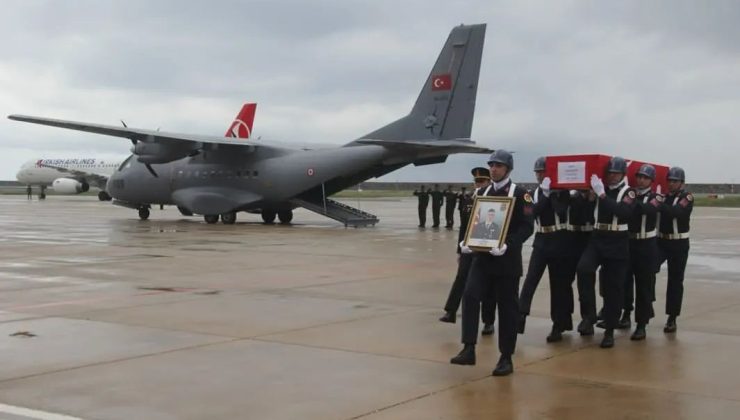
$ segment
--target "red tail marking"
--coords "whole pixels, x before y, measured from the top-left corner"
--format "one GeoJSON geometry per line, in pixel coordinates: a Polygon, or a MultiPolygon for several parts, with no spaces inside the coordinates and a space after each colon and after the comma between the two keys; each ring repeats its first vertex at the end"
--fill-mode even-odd
{"type": "Polygon", "coordinates": [[[251,134],[256,110],[256,103],[245,103],[242,108],[226,132],[225,137],[242,138],[249,138],[251,134]]]}

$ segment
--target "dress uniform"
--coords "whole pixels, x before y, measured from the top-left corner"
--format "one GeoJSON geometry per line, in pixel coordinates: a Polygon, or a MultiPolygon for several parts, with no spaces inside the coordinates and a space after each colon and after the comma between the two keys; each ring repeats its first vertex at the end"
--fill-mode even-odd
{"type": "Polygon", "coordinates": [[[433,227],[435,228],[439,227],[440,221],[440,211],[443,204],[444,198],[443,192],[439,190],[439,184],[434,184],[434,190],[429,191],[429,195],[432,201],[432,207],[433,227]]]}
{"type": "MultiPolygon", "coordinates": [[[[574,302],[572,284],[576,281],[576,276],[578,263],[590,239],[593,230],[595,198],[591,191],[578,191],[574,190],[569,192],[570,197],[566,220],[567,229],[565,237],[566,239],[566,245],[564,245],[565,256],[563,260],[569,285],[568,290],[570,309],[570,314],[574,313],[574,302]]],[[[589,293],[594,293],[593,289],[593,285],[582,290],[580,284],[578,284],[578,291],[579,296],[583,296],[589,293]]],[[[589,311],[581,304],[581,314],[586,313],[589,311]]]]}
{"type": "Polygon", "coordinates": [[[414,191],[413,195],[418,197],[418,211],[419,223],[418,227],[424,228],[426,221],[426,211],[428,206],[429,200],[429,192],[425,191],[425,187],[422,185],[419,191],[414,191]]]}
{"type": "Polygon", "coordinates": [[[567,191],[550,191],[550,178],[544,177],[545,165],[545,157],[540,157],[535,161],[534,170],[538,180],[541,184],[532,192],[533,202],[533,215],[535,219],[535,234],[532,253],[529,262],[528,268],[519,299],[521,318],[519,325],[519,332],[524,333],[524,320],[530,312],[531,304],[534,294],[544,272],[547,267],[550,281],[550,313],[553,324],[552,330],[547,338],[548,342],[562,341],[562,331],[572,330],[572,291],[568,277],[567,265],[563,262],[567,252],[566,216],[569,198],[567,191]]]}
{"type": "Polygon", "coordinates": [[[458,195],[452,191],[452,186],[448,186],[448,189],[444,192],[445,198],[445,209],[446,229],[452,229],[454,225],[454,213],[456,205],[458,199],[458,195]]]}
{"type": "Polygon", "coordinates": [[[669,192],[661,206],[660,213],[660,224],[658,244],[660,253],[659,264],[668,261],[668,280],[666,302],[666,314],[669,316],[663,332],[671,333],[676,331],[676,318],[680,315],[682,303],[684,274],[689,252],[689,225],[690,217],[693,207],[693,195],[684,190],[685,176],[684,170],[679,167],[671,167],[668,172],[669,192]]]}
{"type": "Polygon", "coordinates": [[[658,210],[660,202],[656,194],[652,192],[651,185],[656,173],[655,169],[652,165],[643,164],[636,174],[637,179],[635,207],[632,215],[628,223],[630,259],[625,288],[625,311],[619,326],[626,325],[629,329],[630,315],[634,301],[636,328],[630,339],[635,340],[643,340],[646,335],[645,327],[654,316],[653,303],[655,299],[655,274],[658,261],[658,249],[656,236],[656,226],[658,210]]]}
{"type": "MultiPolygon", "coordinates": [[[[493,372],[494,376],[508,375],[513,372],[513,363],[511,357],[514,352],[517,338],[518,308],[518,283],[522,273],[522,245],[533,232],[532,200],[526,190],[517,186],[510,180],[509,176],[513,168],[513,157],[508,151],[496,150],[488,160],[493,184],[479,192],[480,196],[512,197],[513,208],[505,243],[487,252],[475,252],[463,298],[463,311],[462,340],[464,347],[460,353],[451,359],[452,364],[475,364],[475,346],[477,337],[478,317],[478,303],[494,291],[499,313],[499,333],[498,342],[501,356],[493,372]]],[[[460,252],[471,253],[470,248],[463,246],[460,252]]]]}
{"type": "MultiPolygon", "coordinates": [[[[460,198],[461,212],[461,219],[458,240],[457,252],[459,255],[457,272],[450,291],[444,308],[445,314],[440,319],[440,321],[454,323],[456,322],[456,314],[460,304],[468,277],[469,270],[473,259],[473,255],[469,253],[462,255],[459,244],[464,240],[466,234],[473,205],[473,196],[477,194],[479,188],[485,189],[490,183],[490,171],[486,168],[478,167],[471,170],[477,188],[470,194],[462,194],[460,198]]],[[[495,331],[493,326],[495,319],[495,299],[488,298],[481,301],[481,319],[484,324],[482,335],[491,335],[495,331]]]]}
{"type": "Polygon", "coordinates": [[[613,329],[617,327],[623,303],[623,291],[627,270],[629,254],[629,237],[627,223],[633,211],[636,197],[635,191],[627,185],[625,177],[627,168],[626,161],[620,157],[613,157],[609,162],[607,170],[608,190],[597,175],[591,176],[591,186],[597,197],[594,212],[594,230],[579,261],[577,269],[579,288],[583,293],[580,297],[583,319],[578,329],[582,335],[592,335],[596,316],[595,281],[596,268],[602,266],[601,279],[604,291],[604,309],[605,333],[600,347],[607,348],[614,346],[613,329]]]}

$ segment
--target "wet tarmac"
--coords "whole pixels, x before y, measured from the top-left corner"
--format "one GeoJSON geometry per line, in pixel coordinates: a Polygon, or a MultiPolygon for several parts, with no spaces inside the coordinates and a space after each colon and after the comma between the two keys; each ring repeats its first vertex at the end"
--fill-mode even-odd
{"type": "Polygon", "coordinates": [[[570,332],[561,343],[547,344],[544,339],[550,329],[547,280],[538,289],[526,334],[519,337],[513,376],[498,378],[490,376],[498,356],[496,337],[480,339],[476,367],[451,366],[448,359],[459,351],[460,326],[437,322],[456,268],[456,231],[416,228],[416,203],[412,198],[347,202],[379,216],[381,222],[373,228],[349,228],[301,209],[296,212],[293,226],[263,226],[256,215],[240,214],[236,225],[206,225],[201,218],[181,216],[175,208],[153,209],[150,221],[139,221],[135,212],[86,197],[49,197],[45,202],[27,201],[21,196],[0,196],[0,418],[16,419],[364,419],[705,418],[740,418],[740,301],[740,209],[695,208],[683,311],[677,335],[664,335],[665,270],[658,276],[657,316],[650,325],[646,342],[630,342],[628,332],[619,332],[614,349],[599,349],[599,336],[584,339],[570,332]]]}

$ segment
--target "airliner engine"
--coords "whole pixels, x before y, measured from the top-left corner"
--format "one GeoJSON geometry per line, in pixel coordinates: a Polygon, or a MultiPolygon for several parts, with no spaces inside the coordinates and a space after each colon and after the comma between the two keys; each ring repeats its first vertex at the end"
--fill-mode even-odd
{"type": "Polygon", "coordinates": [[[56,193],[63,194],[76,194],[89,191],[89,184],[85,182],[81,182],[74,179],[68,178],[58,178],[53,181],[52,187],[56,193]]]}

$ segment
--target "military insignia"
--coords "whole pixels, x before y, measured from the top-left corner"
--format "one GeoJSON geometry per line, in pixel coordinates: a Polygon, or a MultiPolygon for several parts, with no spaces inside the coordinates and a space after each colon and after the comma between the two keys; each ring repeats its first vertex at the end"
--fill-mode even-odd
{"type": "Polygon", "coordinates": [[[689,202],[693,201],[693,197],[692,194],[687,194],[686,198],[689,202]]]}
{"type": "Polygon", "coordinates": [[[629,190],[631,191],[628,191],[627,195],[632,199],[634,199],[636,196],[635,192],[633,190],[629,190]]]}
{"type": "Polygon", "coordinates": [[[687,198],[685,198],[679,201],[679,205],[682,207],[687,207],[689,203],[689,199],[688,201],[687,198]]]}
{"type": "Polygon", "coordinates": [[[523,197],[524,201],[528,203],[532,203],[533,201],[532,197],[529,193],[525,193],[523,197]]]}
{"type": "Polygon", "coordinates": [[[664,198],[665,199],[663,195],[658,194],[657,196],[656,194],[655,200],[656,200],[661,203],[664,202],[664,198]]]}

